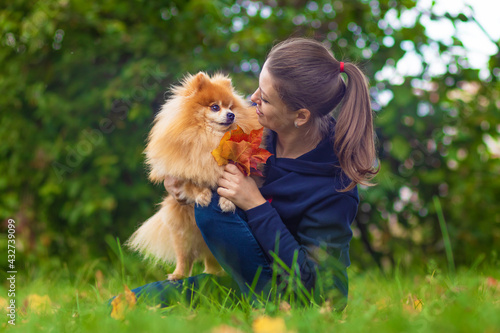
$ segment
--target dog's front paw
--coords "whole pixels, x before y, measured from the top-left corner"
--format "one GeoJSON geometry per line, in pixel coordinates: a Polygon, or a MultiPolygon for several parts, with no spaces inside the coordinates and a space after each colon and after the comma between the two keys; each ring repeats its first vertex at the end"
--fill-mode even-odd
{"type": "Polygon", "coordinates": [[[234,203],[227,199],[222,197],[220,197],[219,201],[219,205],[222,211],[225,212],[235,212],[236,207],[234,204],[234,203]]]}
{"type": "Polygon", "coordinates": [[[199,206],[205,207],[209,205],[211,201],[212,197],[212,193],[210,189],[203,189],[196,197],[196,201],[195,199],[196,204],[201,205],[199,206]]]}
{"type": "Polygon", "coordinates": [[[186,277],[181,274],[178,274],[174,272],[175,273],[167,274],[167,280],[171,281],[175,281],[180,280],[185,278],[186,277]]]}

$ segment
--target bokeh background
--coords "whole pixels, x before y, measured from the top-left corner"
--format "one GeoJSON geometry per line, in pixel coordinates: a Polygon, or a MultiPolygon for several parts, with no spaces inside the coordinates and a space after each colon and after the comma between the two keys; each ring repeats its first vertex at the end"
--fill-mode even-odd
{"type": "Polygon", "coordinates": [[[40,265],[54,269],[112,255],[110,249],[118,237],[123,244],[140,222],[152,215],[164,192],[164,188],[149,183],[142,153],[154,116],[165,99],[167,90],[187,73],[219,71],[231,75],[236,89],[247,96],[257,88],[259,71],[272,44],[291,36],[310,36],[326,43],[339,60],[358,62],[370,80],[381,169],[374,188],[360,188],[362,202],[353,227],[355,236],[351,245],[352,264],[361,268],[378,266],[386,270],[397,265],[476,266],[483,262],[496,264],[500,241],[500,69],[499,36],[488,33],[472,7],[460,3],[448,10],[433,2],[404,0],[310,1],[209,1],[199,0],[173,1],[11,0],[0,9],[0,183],[1,251],[7,253],[6,230],[8,218],[16,220],[17,263],[35,269],[40,265]],[[462,29],[478,32],[477,42],[489,48],[476,65],[462,29]]]}

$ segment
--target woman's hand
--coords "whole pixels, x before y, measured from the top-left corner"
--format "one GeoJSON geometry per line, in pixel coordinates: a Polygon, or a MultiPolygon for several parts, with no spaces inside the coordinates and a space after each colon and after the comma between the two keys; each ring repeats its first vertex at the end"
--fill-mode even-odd
{"type": "Polygon", "coordinates": [[[184,181],[175,177],[169,176],[164,180],[164,186],[168,193],[174,197],[181,205],[186,205],[192,203],[186,196],[183,190],[183,187],[184,181]]]}
{"type": "Polygon", "coordinates": [[[245,211],[258,206],[266,202],[255,182],[251,177],[247,177],[233,164],[229,164],[225,166],[224,172],[218,183],[217,193],[221,196],[233,202],[237,206],[245,211]]]}

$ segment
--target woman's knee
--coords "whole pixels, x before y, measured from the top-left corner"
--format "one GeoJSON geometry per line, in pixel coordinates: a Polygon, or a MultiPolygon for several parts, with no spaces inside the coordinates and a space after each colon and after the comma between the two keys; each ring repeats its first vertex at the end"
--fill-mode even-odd
{"type": "Polygon", "coordinates": [[[212,200],[208,206],[204,207],[197,205],[195,207],[195,217],[196,223],[198,227],[202,231],[210,227],[217,218],[218,213],[217,210],[219,210],[218,203],[218,198],[214,198],[217,196],[213,194],[212,200]]]}
{"type": "Polygon", "coordinates": [[[219,195],[215,192],[213,192],[212,200],[208,206],[204,207],[197,205],[195,207],[195,218],[198,228],[203,232],[212,232],[216,229],[222,231],[225,229],[232,229],[239,226],[236,225],[246,223],[246,217],[244,213],[241,209],[237,208],[235,213],[231,212],[223,212],[219,205],[219,195]]]}

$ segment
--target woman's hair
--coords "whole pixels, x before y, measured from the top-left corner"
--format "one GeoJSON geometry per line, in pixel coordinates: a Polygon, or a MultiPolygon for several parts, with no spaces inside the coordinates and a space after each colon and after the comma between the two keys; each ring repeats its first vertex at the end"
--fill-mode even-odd
{"type": "Polygon", "coordinates": [[[351,182],[343,191],[348,191],[354,188],[357,184],[370,185],[369,180],[375,176],[378,171],[374,164],[376,160],[372,114],[369,94],[368,83],[365,76],[357,66],[351,63],[343,63],[343,71],[347,77],[347,85],[341,75],[340,62],[335,59],[331,51],[321,43],[312,39],[302,38],[293,38],[284,41],[274,46],[268,55],[266,62],[266,66],[274,81],[274,88],[278,93],[287,107],[291,110],[307,109],[311,112],[313,124],[323,134],[327,131],[333,110],[341,103],[341,108],[336,117],[334,148],[339,159],[340,166],[351,182]]]}

